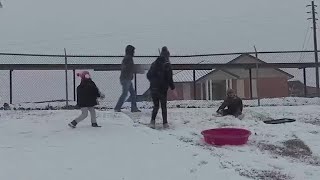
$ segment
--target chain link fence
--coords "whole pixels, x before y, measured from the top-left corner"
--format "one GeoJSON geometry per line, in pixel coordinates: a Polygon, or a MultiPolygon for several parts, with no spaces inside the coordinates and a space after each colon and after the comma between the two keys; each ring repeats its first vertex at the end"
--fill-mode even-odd
{"type": "MultiPolygon", "coordinates": [[[[174,80],[178,96],[176,98],[170,90],[168,96],[169,102],[168,107],[210,107],[218,105],[225,96],[226,89],[230,88],[235,89],[238,95],[245,100],[245,104],[253,106],[262,105],[272,105],[284,103],[284,101],[294,101],[292,97],[317,97],[315,68],[305,64],[314,63],[314,52],[310,51],[292,51],[290,52],[256,52],[178,56],[170,57],[171,64],[175,67],[179,67],[174,69],[174,80]],[[269,68],[263,68],[231,67],[234,64],[249,64],[289,63],[294,64],[289,68],[280,68],[284,66],[269,68]],[[202,65],[203,69],[199,68],[195,69],[187,68],[184,69],[178,66],[186,67],[194,65],[202,65]],[[224,67],[212,68],[205,67],[212,64],[218,65],[223,63],[224,67]]],[[[91,74],[93,79],[99,88],[106,96],[104,100],[99,102],[101,107],[109,108],[113,108],[121,93],[121,86],[119,81],[120,71],[120,66],[116,66],[110,69],[109,66],[121,64],[123,56],[53,55],[21,54],[12,54],[0,53],[0,104],[7,103],[17,106],[29,104],[29,106],[34,106],[39,103],[44,105],[65,104],[67,98],[70,105],[75,105],[76,95],[75,88],[80,83],[80,79],[74,75],[79,71],[88,70],[91,74]],[[67,77],[65,70],[57,67],[65,64],[67,58],[67,77]],[[90,68],[94,65],[107,68],[90,68]],[[82,68],[78,69],[71,65],[76,65],[82,68]]],[[[146,77],[147,68],[145,68],[144,74],[136,74],[135,79],[133,80],[137,93],[140,107],[152,107],[148,93],[149,83],[146,77]]],[[[136,65],[150,65],[156,58],[156,56],[136,56],[134,59],[136,65]]]]}

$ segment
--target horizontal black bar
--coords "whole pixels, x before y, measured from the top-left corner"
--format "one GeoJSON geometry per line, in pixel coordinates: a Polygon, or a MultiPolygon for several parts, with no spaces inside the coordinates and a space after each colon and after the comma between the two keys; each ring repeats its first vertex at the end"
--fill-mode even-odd
{"type": "MultiPolygon", "coordinates": [[[[236,68],[243,68],[247,69],[251,68],[252,69],[256,68],[257,64],[253,63],[237,63],[233,64],[172,64],[172,70],[210,70],[220,68],[218,69],[225,68],[223,69],[236,68]]],[[[0,70],[65,70],[65,65],[63,64],[0,64],[0,70]]],[[[97,71],[116,71],[121,70],[121,64],[68,64],[68,69],[72,70],[75,69],[93,69],[97,71]]],[[[317,67],[316,63],[259,63],[258,66],[260,68],[306,68],[317,67]]],[[[147,70],[150,68],[150,64],[136,64],[137,68],[147,70]]]]}
{"type": "MultiPolygon", "coordinates": [[[[221,53],[203,54],[183,55],[171,55],[171,57],[198,57],[215,56],[232,55],[251,54],[256,54],[256,52],[236,52],[234,53],[221,53]]],[[[65,57],[65,55],[53,54],[36,54],[18,53],[0,53],[0,57],[1,55],[14,56],[30,56],[49,57],[65,57]]],[[[97,58],[121,58],[125,56],[121,55],[113,55],[109,56],[105,55],[67,55],[67,57],[72,57],[76,58],[77,57],[81,58],[85,57],[92,58],[96,57],[97,58]]],[[[265,51],[257,52],[259,54],[273,54],[278,53],[276,54],[287,53],[311,53],[315,51],[307,50],[305,51],[265,51]]],[[[155,58],[159,56],[155,55],[138,55],[134,57],[149,58],[155,58]]],[[[320,50],[318,51],[319,53],[320,51],[320,50]]]]}

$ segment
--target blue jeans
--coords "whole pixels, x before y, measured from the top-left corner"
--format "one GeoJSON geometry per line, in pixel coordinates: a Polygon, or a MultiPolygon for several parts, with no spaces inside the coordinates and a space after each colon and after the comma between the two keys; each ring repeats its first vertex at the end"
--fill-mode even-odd
{"type": "Polygon", "coordinates": [[[131,80],[121,80],[120,82],[122,86],[122,93],[115,107],[115,110],[120,110],[126,99],[128,94],[128,92],[130,92],[131,98],[131,110],[133,111],[139,109],[137,108],[136,99],[136,93],[133,87],[131,80]]]}

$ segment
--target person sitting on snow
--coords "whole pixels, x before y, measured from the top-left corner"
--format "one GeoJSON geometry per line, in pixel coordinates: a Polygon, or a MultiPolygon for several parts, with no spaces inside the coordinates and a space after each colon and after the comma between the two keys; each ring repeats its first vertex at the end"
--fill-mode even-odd
{"type": "Polygon", "coordinates": [[[227,96],[221,106],[218,108],[217,113],[223,116],[230,115],[232,115],[236,117],[243,118],[242,109],[243,111],[243,104],[241,98],[240,98],[236,95],[235,90],[231,89],[230,89],[228,90],[227,91],[227,96]],[[224,108],[228,107],[227,108],[227,109],[224,108]]]}

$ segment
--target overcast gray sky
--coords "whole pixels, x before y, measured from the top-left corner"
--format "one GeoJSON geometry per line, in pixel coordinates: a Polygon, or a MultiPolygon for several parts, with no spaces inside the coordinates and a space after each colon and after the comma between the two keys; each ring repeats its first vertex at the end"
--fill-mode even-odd
{"type": "MultiPolygon", "coordinates": [[[[306,0],[187,0],[1,0],[4,7],[0,11],[0,52],[50,53],[63,53],[63,47],[67,48],[69,52],[81,54],[122,54],[125,45],[129,43],[137,47],[137,54],[156,54],[159,47],[166,45],[170,48],[173,54],[214,53],[246,51],[252,51],[255,44],[259,50],[301,50],[308,25],[306,7],[311,1],[306,0]]],[[[312,48],[312,41],[310,41],[307,47],[312,48]]],[[[320,4],[320,0],[316,0],[316,4],[320,4]]]]}
{"type": "MultiPolygon", "coordinates": [[[[307,32],[307,28],[311,26],[306,13],[309,9],[305,6],[312,1],[305,0],[179,0],[34,0],[0,0],[4,6],[0,11],[0,52],[29,53],[47,53],[62,54],[65,46],[69,53],[84,54],[92,54],[113,55],[122,54],[127,43],[133,44],[137,49],[136,54],[153,55],[158,53],[157,49],[164,45],[168,46],[173,54],[215,53],[249,51],[253,51],[253,44],[261,51],[276,50],[301,50],[307,32]]],[[[44,72],[14,71],[14,102],[45,100],[64,98],[64,72],[44,72]]],[[[117,78],[112,79],[104,73],[94,73],[94,78],[108,98],[118,98],[121,88],[117,78]],[[108,77],[113,80],[107,82],[108,77]]],[[[0,82],[5,85],[0,87],[1,102],[8,102],[8,84],[8,71],[0,72],[0,82]]],[[[306,47],[312,49],[311,28],[308,29],[310,40],[306,47]]],[[[53,62],[48,57],[43,62],[53,62]]],[[[72,98],[72,89],[70,84],[70,95],[72,98]]],[[[316,0],[316,4],[320,4],[320,0],[316,0]]]]}

